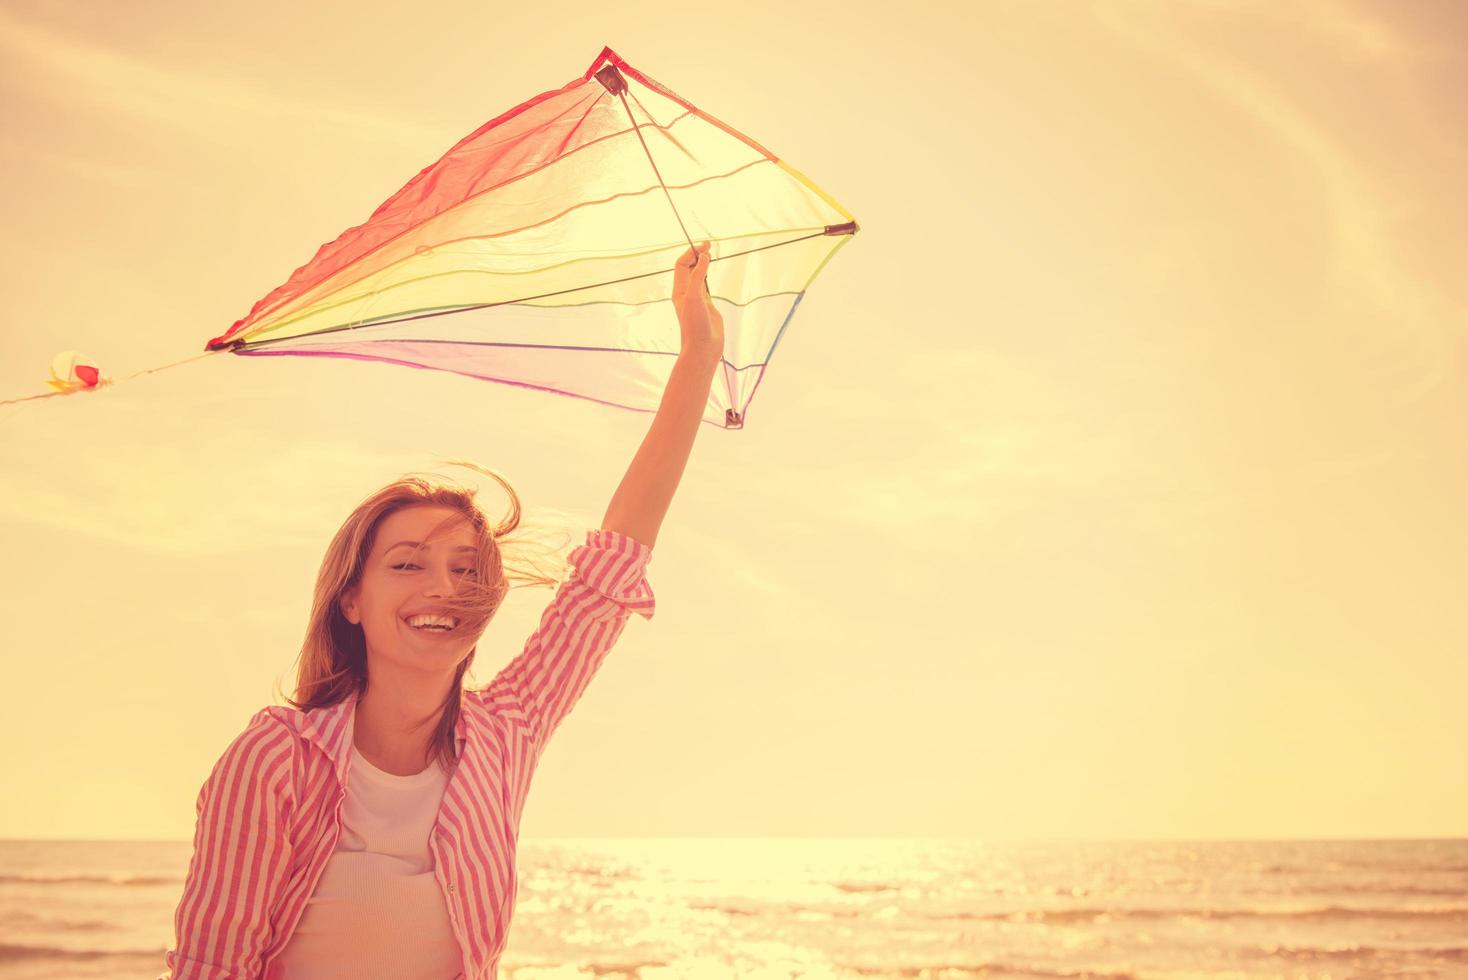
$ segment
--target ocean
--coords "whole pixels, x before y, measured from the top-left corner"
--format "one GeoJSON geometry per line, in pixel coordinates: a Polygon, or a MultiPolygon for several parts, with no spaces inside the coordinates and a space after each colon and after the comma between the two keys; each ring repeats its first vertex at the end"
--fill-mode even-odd
{"type": "MultiPolygon", "coordinates": [[[[1468,840],[986,843],[952,839],[682,839],[522,840],[519,901],[500,975],[508,980],[664,980],[715,977],[946,980],[997,978],[1468,978],[1468,840]]],[[[0,841],[0,980],[154,978],[160,973],[191,849],[190,842],[27,841],[0,841]]]]}

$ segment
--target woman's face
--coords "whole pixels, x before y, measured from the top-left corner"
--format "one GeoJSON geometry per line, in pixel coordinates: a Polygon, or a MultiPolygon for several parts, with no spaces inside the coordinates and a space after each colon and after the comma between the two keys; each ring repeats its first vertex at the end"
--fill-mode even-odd
{"type": "Polygon", "coordinates": [[[451,630],[413,627],[408,621],[418,614],[431,613],[458,590],[468,588],[475,573],[476,539],[472,524],[457,510],[433,505],[416,505],[394,512],[380,524],[358,587],[342,595],[341,608],[348,621],[363,626],[369,663],[388,661],[399,668],[452,673],[478,640],[456,619],[451,630]]]}

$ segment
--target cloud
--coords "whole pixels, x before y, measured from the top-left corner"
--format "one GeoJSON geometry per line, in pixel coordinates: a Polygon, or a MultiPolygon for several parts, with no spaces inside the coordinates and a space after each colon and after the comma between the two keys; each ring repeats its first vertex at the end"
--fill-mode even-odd
{"type": "Polygon", "coordinates": [[[380,143],[385,132],[403,143],[432,145],[443,140],[443,132],[405,119],[392,118],[351,106],[324,104],[317,93],[305,98],[261,84],[260,78],[232,79],[152,63],[84,39],[62,35],[38,24],[22,21],[0,6],[0,48],[14,73],[23,64],[25,74],[41,80],[40,91],[71,103],[89,103],[110,114],[121,113],[157,124],[185,129],[193,136],[233,146],[252,138],[253,126],[240,126],[241,116],[278,124],[289,121],[302,128],[335,130],[340,136],[368,143],[380,143]]]}
{"type": "Polygon", "coordinates": [[[1338,51],[1358,61],[1383,66],[1411,66],[1436,55],[1436,49],[1410,42],[1390,25],[1364,11],[1337,0],[1304,0],[1294,8],[1296,23],[1327,41],[1338,51]]]}
{"type": "MultiPolygon", "coordinates": [[[[39,169],[72,176],[83,180],[131,190],[162,182],[166,179],[140,167],[115,166],[105,161],[55,151],[47,147],[21,141],[7,134],[0,143],[12,158],[28,156],[42,165],[39,169]]],[[[36,242],[27,240],[23,247],[17,247],[17,251],[33,254],[36,242]]],[[[7,241],[6,245],[17,244],[7,241]]]]}
{"type": "Polygon", "coordinates": [[[278,441],[264,428],[200,420],[197,413],[208,410],[204,400],[179,417],[153,409],[145,399],[135,402],[112,391],[82,395],[90,404],[41,403],[54,411],[15,413],[0,445],[0,515],[10,538],[42,528],[155,554],[196,556],[279,547],[323,546],[323,528],[333,528],[361,495],[364,474],[394,473],[400,460],[341,441],[314,439],[304,434],[278,441]],[[336,477],[332,486],[322,486],[322,473],[336,477]],[[226,439],[208,434],[227,430],[226,439]]]}
{"type": "MultiPolygon", "coordinates": [[[[1353,297],[1368,315],[1362,328],[1378,338],[1387,337],[1398,347],[1394,353],[1411,360],[1415,377],[1404,394],[1410,400],[1421,400],[1440,387],[1449,373],[1455,314],[1450,300],[1438,295],[1405,267],[1398,244],[1392,239],[1391,226],[1410,205],[1388,181],[1373,181],[1363,164],[1317,120],[1283,93],[1283,70],[1267,75],[1224,59],[1188,41],[1182,32],[1167,33],[1143,23],[1150,5],[1100,3],[1093,8],[1101,25],[1150,54],[1169,62],[1267,128],[1313,169],[1334,234],[1336,279],[1333,284],[1343,310],[1353,297]]],[[[1349,55],[1400,68],[1408,66],[1419,51],[1380,23],[1344,6],[1315,4],[1301,22],[1349,55]]],[[[1339,327],[1352,330],[1354,320],[1343,318],[1339,327]]],[[[1253,7],[1264,15],[1271,9],[1253,7]]]]}

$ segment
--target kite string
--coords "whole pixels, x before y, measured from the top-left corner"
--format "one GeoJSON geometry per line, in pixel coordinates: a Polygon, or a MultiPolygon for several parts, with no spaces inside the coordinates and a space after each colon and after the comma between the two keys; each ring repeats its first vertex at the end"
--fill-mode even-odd
{"type": "Polygon", "coordinates": [[[625,89],[618,94],[630,120],[661,187],[664,191],[674,215],[691,249],[696,253],[696,249],[684,223],[671,198],[671,194],[659,171],[639,126],[628,104],[625,89]]]}
{"type": "Polygon", "coordinates": [[[0,405],[8,405],[58,396],[74,394],[80,391],[93,390],[115,384],[119,380],[126,381],[144,374],[148,374],[195,361],[222,351],[207,351],[186,359],[136,372],[121,379],[104,378],[100,379],[99,384],[90,388],[82,387],[56,391],[0,401],[0,405]]]}

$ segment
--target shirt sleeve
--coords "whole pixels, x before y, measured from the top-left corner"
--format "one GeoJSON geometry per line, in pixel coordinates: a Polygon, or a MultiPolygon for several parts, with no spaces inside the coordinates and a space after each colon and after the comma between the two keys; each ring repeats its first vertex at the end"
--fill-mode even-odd
{"type": "Polygon", "coordinates": [[[519,654],[495,678],[482,693],[487,702],[522,725],[538,758],[550,737],[577,702],[634,613],[650,621],[654,614],[655,599],[645,574],[652,552],[649,546],[621,532],[597,529],[588,532],[585,544],[573,549],[567,559],[572,571],[541,616],[540,623],[519,654]]]}
{"type": "Polygon", "coordinates": [[[165,952],[165,970],[157,980],[259,980],[264,953],[272,936],[272,914],[287,880],[290,852],[286,815],[292,802],[293,734],[266,709],[261,709],[219,758],[197,797],[194,848],[181,899],[175,914],[175,944],[165,952]]]}

